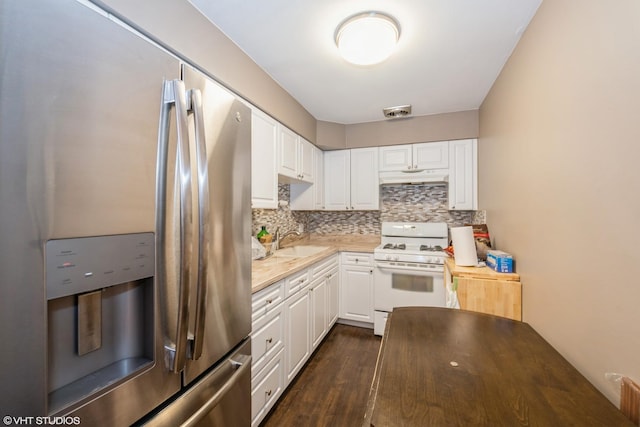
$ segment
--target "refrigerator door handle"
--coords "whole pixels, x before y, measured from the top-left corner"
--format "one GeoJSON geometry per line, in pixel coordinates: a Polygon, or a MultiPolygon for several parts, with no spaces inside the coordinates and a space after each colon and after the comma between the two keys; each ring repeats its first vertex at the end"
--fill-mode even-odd
{"type": "Polygon", "coordinates": [[[251,356],[247,355],[237,355],[236,360],[230,359],[229,362],[231,363],[235,370],[231,376],[219,390],[203,405],[184,422],[180,427],[192,427],[196,425],[214,409],[226,395],[236,384],[251,367],[251,356]]]}
{"type": "Polygon", "coordinates": [[[199,238],[198,273],[195,315],[195,323],[194,334],[191,351],[191,358],[195,360],[199,359],[202,353],[204,337],[207,289],[208,285],[208,265],[211,229],[210,230],[209,181],[204,120],[202,102],[202,95],[200,89],[191,89],[188,93],[195,124],[195,138],[198,179],[198,222],[199,238]]]}
{"type": "Polygon", "coordinates": [[[189,317],[189,294],[191,270],[193,232],[191,222],[192,218],[191,175],[187,113],[184,82],[180,80],[164,81],[159,136],[157,188],[158,207],[156,215],[157,233],[159,283],[161,304],[165,311],[177,309],[175,318],[168,313],[164,313],[165,362],[169,370],[176,373],[180,372],[185,368],[189,317]],[[165,275],[168,254],[166,250],[166,199],[168,179],[176,179],[177,191],[179,195],[179,263],[177,277],[177,308],[168,285],[165,275]],[[177,175],[168,175],[167,160],[169,153],[169,135],[170,111],[172,105],[175,105],[177,142],[176,169],[177,175]],[[175,319],[175,326],[167,324],[169,318],[175,319]]]}

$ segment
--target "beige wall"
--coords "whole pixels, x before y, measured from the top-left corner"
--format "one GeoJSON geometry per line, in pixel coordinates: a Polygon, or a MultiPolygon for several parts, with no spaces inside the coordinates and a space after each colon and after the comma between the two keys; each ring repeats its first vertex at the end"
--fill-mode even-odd
{"type": "Polygon", "coordinates": [[[154,6],[150,9],[148,0],[95,0],[114,11],[118,15],[123,16],[135,26],[157,40],[161,40],[169,49],[180,53],[184,58],[204,69],[219,82],[312,142],[316,141],[316,120],[304,108],[261,69],[242,51],[187,1],[165,0],[154,0],[154,6]]]}
{"type": "Polygon", "coordinates": [[[318,122],[317,129],[317,142],[320,147],[326,149],[355,148],[448,140],[474,138],[478,137],[478,110],[472,110],[450,113],[409,117],[409,118],[343,125],[327,122],[318,122]]]}
{"type": "Polygon", "coordinates": [[[640,255],[636,248],[640,243],[640,23],[640,3],[636,0],[545,0],[480,109],[479,170],[479,207],[486,210],[490,232],[498,248],[513,253],[523,284],[523,316],[534,328],[617,405],[618,395],[613,386],[604,379],[605,372],[624,373],[640,383],[640,255]]]}

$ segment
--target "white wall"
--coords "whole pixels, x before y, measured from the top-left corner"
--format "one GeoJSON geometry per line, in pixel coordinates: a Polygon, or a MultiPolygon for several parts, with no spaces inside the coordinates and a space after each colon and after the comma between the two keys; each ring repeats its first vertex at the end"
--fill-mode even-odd
{"type": "Polygon", "coordinates": [[[604,378],[605,372],[622,372],[640,383],[640,250],[640,86],[640,3],[636,0],[545,0],[480,109],[479,170],[480,209],[486,209],[490,232],[498,247],[514,254],[523,285],[523,316],[534,328],[617,405],[618,393],[604,378]]]}

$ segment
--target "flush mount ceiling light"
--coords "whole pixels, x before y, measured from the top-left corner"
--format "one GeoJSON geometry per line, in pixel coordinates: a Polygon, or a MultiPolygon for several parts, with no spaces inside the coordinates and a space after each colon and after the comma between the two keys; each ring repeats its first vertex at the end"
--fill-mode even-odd
{"type": "Polygon", "coordinates": [[[341,55],[347,61],[357,65],[371,65],[379,63],[388,58],[394,50],[400,35],[399,25],[395,19],[383,13],[371,11],[355,15],[342,22],[335,31],[335,41],[341,55]]]}

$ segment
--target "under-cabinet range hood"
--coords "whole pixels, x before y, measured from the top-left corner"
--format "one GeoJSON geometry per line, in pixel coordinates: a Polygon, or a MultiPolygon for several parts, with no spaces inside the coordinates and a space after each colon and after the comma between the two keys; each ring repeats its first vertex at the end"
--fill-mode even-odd
{"type": "Polygon", "coordinates": [[[427,169],[423,170],[391,171],[379,172],[379,181],[380,185],[407,184],[440,184],[448,182],[448,169],[427,169]]]}

